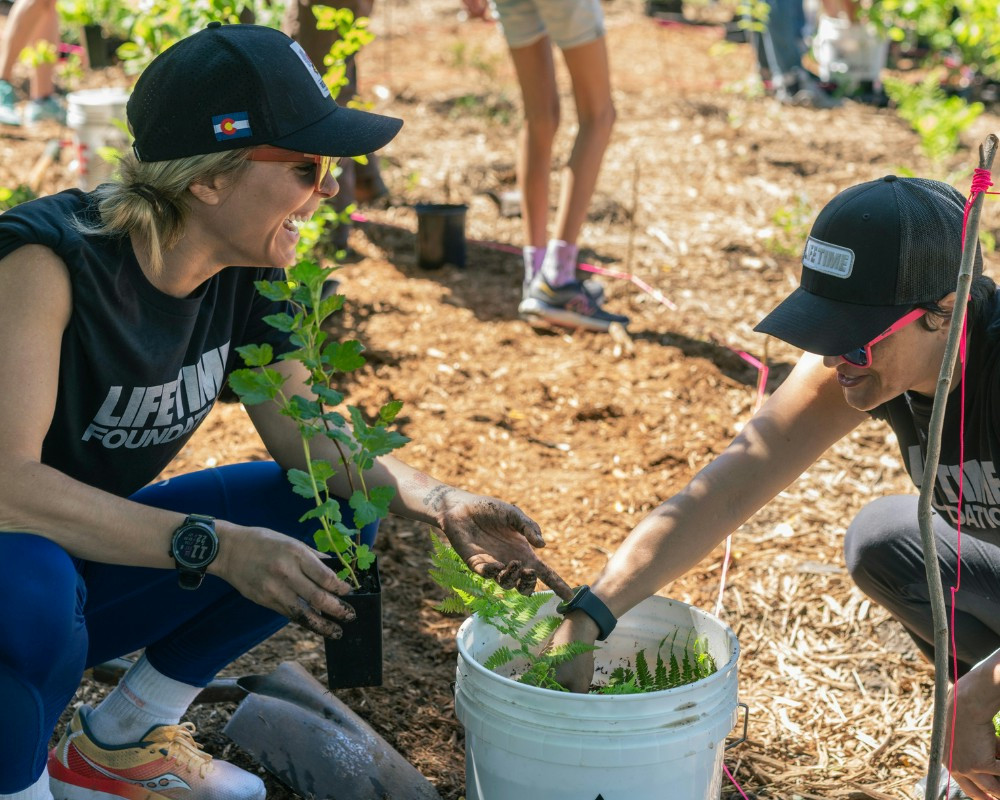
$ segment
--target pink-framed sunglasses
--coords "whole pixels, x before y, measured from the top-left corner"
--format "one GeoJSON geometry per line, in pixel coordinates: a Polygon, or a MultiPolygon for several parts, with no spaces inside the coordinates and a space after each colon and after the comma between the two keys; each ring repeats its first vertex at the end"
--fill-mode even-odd
{"type": "Polygon", "coordinates": [[[263,145],[250,149],[247,159],[253,161],[300,163],[315,163],[314,191],[320,192],[327,177],[331,172],[336,161],[335,157],[310,154],[303,153],[267,145],[263,145]]]}
{"type": "Polygon", "coordinates": [[[926,313],[926,309],[915,309],[901,318],[885,331],[865,345],[840,356],[844,361],[852,365],[868,369],[872,364],[872,347],[896,332],[920,318],[926,313]]]}

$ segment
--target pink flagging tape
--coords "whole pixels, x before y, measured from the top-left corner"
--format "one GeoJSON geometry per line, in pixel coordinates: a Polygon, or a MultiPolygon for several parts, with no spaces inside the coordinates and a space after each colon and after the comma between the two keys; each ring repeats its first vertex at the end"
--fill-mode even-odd
{"type": "Polygon", "coordinates": [[[612,278],[626,280],[631,282],[643,291],[650,295],[655,299],[672,310],[677,310],[678,307],[658,290],[648,284],[633,274],[611,270],[591,264],[583,263],[579,264],[580,269],[593,273],[612,278]]]}
{"type": "Polygon", "coordinates": [[[746,352],[733,350],[742,358],[758,370],[757,395],[752,413],[752,415],[756,413],[764,403],[767,380],[769,372],[768,366],[746,352]]]}
{"type": "Polygon", "coordinates": [[[715,607],[714,614],[718,618],[721,614],[723,597],[731,555],[731,551],[732,533],[726,537],[725,544],[725,550],[721,570],[719,590],[715,607]]]}
{"type": "MultiPolygon", "coordinates": [[[[957,652],[956,627],[956,617],[957,595],[960,589],[961,575],[962,531],[961,527],[964,492],[964,470],[959,470],[957,509],[958,519],[956,526],[956,569],[955,584],[950,587],[951,602],[950,617],[950,641],[955,683],[959,677],[959,664],[957,652]]],[[[962,320],[962,334],[959,341],[960,388],[959,464],[964,464],[966,385],[965,375],[966,365],[967,315],[962,320]]],[[[966,243],[965,238],[968,217],[974,203],[980,193],[992,195],[1000,194],[989,190],[993,185],[990,171],[982,168],[974,168],[970,191],[964,209],[961,240],[961,248],[964,253],[966,243]]],[[[949,793],[953,781],[952,774],[954,751],[954,738],[957,721],[957,692],[954,692],[951,712],[951,732],[948,751],[949,793]]]]}
{"type": "Polygon", "coordinates": [[[744,799],[745,800],[749,800],[748,796],[744,792],[742,788],[739,784],[735,779],[727,767],[723,763],[723,769],[726,775],[730,781],[744,799]]]}
{"type": "Polygon", "coordinates": [[[57,51],[61,53],[71,54],[75,54],[82,57],[85,51],[83,46],[64,42],[60,42],[57,46],[57,51]]]}

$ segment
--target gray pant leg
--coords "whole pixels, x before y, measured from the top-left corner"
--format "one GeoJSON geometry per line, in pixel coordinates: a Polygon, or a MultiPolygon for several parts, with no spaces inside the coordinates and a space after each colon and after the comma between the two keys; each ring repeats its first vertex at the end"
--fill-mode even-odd
{"type": "MultiPolygon", "coordinates": [[[[899,620],[924,654],[933,659],[933,625],[917,514],[918,497],[903,495],[880,498],[863,508],[848,528],[845,539],[845,557],[848,570],[860,589],[899,620]]],[[[1000,539],[985,540],[963,532],[961,546],[962,554],[961,585],[956,596],[956,641],[961,675],[1000,646],[1000,539]]],[[[950,587],[955,586],[958,557],[956,531],[935,513],[933,523],[946,606],[950,614],[952,602],[950,587]]]]}

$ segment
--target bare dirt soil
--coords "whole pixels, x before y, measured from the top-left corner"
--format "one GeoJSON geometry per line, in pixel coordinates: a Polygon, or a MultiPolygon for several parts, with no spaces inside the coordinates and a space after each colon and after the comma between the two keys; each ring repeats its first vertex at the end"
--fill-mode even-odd
{"type": "MultiPolygon", "coordinates": [[[[665,304],[626,280],[607,280],[608,308],[632,316],[629,335],[540,334],[518,319],[521,260],[491,243],[521,245],[520,220],[501,217],[489,193],[512,188],[520,99],[501,36],[492,24],[460,20],[452,0],[392,0],[377,6],[371,26],[379,38],[361,55],[361,89],[377,110],[405,118],[403,132],[382,154],[383,173],[393,196],[388,208],[367,209],[350,242],[363,258],[339,272],[347,301],[338,332],[364,342],[369,364],[347,386],[350,402],[371,410],[392,397],[404,401],[401,429],[413,440],[400,455],[440,479],[515,502],[540,523],[549,544],[545,555],[570,583],[591,581],[634,525],[722,450],[753,412],[758,372],[739,352],[768,361],[771,391],[787,373],[798,353],[752,332],[752,326],[798,282],[797,254],[812,218],[828,198],[853,183],[905,171],[936,178],[975,166],[975,147],[1000,121],[993,113],[981,118],[952,164],[930,164],[921,154],[918,137],[891,111],[853,103],[831,111],[783,106],[755,91],[752,55],[747,45],[727,43],[720,24],[660,24],[643,15],[639,0],[615,0],[605,6],[618,120],[582,242],[589,263],[634,274],[663,293],[665,304]],[[423,271],[416,266],[414,202],[467,202],[468,264],[423,271]]],[[[721,614],[741,641],[740,697],[749,707],[749,741],[726,754],[727,765],[750,798],[905,798],[925,767],[932,670],[919,659],[898,626],[853,587],[842,566],[841,535],[855,512],[876,495],[911,491],[889,430],[871,422],[833,448],[796,483],[736,532],[721,614]]],[[[444,799],[455,800],[464,794],[464,741],[452,701],[458,620],[432,610],[442,593],[427,577],[428,530],[393,518],[378,538],[385,597],[385,686],[337,693],[436,785],[444,799]]],[[[220,403],[168,474],[265,455],[241,407],[220,403]]],[[[263,673],[292,658],[324,676],[323,645],[312,635],[290,627],[232,666],[227,674],[263,673]]],[[[1,133],[0,186],[23,182],[50,137],[67,139],[70,132],[55,125],[1,133]]],[[[722,546],[662,593],[713,611],[720,588],[722,546]]],[[[210,753],[256,768],[221,732],[233,705],[196,705],[191,714],[210,753]]],[[[563,120],[557,151],[560,164],[568,157],[575,122],[568,83],[562,74],[563,120]]],[[[68,148],[42,181],[43,192],[74,185],[68,148]]],[[[82,86],[128,85],[120,69],[87,73],[82,86]]],[[[75,702],[94,702],[108,687],[87,679],[75,702]]],[[[688,12],[718,22],[730,16],[721,5],[688,12]]],[[[269,777],[270,798],[292,795],[269,777]]],[[[995,233],[996,217],[988,206],[982,224],[995,233]]],[[[953,179],[964,193],[969,184],[967,172],[953,179]]]]}

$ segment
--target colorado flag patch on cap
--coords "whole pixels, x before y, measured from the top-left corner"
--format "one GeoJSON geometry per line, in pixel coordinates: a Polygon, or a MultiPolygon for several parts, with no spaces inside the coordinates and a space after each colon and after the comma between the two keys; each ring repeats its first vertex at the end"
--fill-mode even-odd
{"type": "Polygon", "coordinates": [[[234,113],[219,115],[212,118],[213,129],[217,141],[248,137],[252,136],[250,125],[247,112],[234,112],[234,113]]]}

